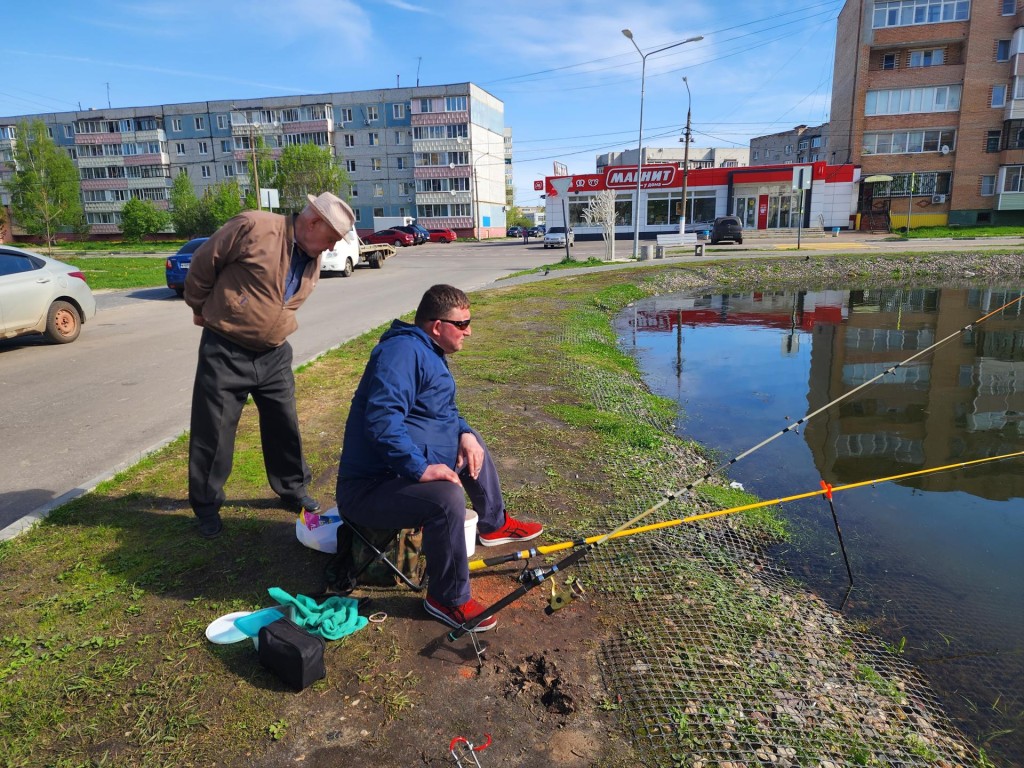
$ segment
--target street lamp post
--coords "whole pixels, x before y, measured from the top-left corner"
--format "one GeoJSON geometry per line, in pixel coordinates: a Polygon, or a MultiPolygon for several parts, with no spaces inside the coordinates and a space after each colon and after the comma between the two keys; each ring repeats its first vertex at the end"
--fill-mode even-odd
{"type": "Polygon", "coordinates": [[[636,188],[636,198],[634,202],[634,231],[633,258],[638,260],[639,252],[639,216],[642,164],[642,139],[646,57],[688,43],[702,40],[704,36],[697,36],[649,51],[645,54],[635,42],[632,31],[627,28],[622,30],[622,34],[631,41],[639,54],[642,62],[638,149],[636,188]]]}
{"type": "Polygon", "coordinates": [[[686,86],[688,97],[688,105],[686,123],[684,137],[684,152],[681,197],[682,198],[681,205],[680,234],[685,234],[686,210],[687,183],[688,171],[688,154],[691,135],[691,97],[687,77],[681,78],[686,86]]]}

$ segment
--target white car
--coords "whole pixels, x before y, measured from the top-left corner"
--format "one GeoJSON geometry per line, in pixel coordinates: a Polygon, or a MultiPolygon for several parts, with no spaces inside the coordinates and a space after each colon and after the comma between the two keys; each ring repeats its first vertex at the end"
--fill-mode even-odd
{"type": "Polygon", "coordinates": [[[82,272],[75,267],[30,251],[0,244],[0,337],[7,338],[34,333],[43,333],[52,343],[68,343],[78,338],[82,325],[96,315],[96,302],[82,272]]]}
{"type": "MultiPolygon", "coordinates": [[[[544,248],[565,247],[566,243],[566,228],[563,226],[554,226],[548,228],[543,239],[543,244],[544,248]]],[[[568,246],[574,247],[574,233],[571,226],[568,231],[568,246]]]]}

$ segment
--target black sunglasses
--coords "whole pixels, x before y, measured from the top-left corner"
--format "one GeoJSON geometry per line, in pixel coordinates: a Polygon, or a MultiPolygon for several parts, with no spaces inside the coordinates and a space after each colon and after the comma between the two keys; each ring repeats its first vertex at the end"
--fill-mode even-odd
{"type": "Polygon", "coordinates": [[[461,330],[465,330],[470,327],[471,319],[459,320],[454,320],[442,318],[435,318],[435,320],[446,323],[450,324],[461,330]]]}

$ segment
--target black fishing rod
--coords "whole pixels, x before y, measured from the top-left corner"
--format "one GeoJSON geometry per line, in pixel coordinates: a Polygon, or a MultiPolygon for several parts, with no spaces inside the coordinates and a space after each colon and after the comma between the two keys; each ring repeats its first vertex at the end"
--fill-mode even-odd
{"type": "MultiPolygon", "coordinates": [[[[603,544],[620,532],[629,528],[669,503],[691,493],[694,488],[789,432],[798,430],[801,425],[888,375],[894,374],[896,370],[925,355],[963,333],[972,329],[1011,306],[1024,300],[1022,294],[892,366],[799,419],[753,446],[714,468],[678,491],[667,492],[662,500],[612,531],[591,540],[562,560],[547,569],[534,569],[525,573],[520,586],[506,597],[499,600],[469,622],[448,633],[448,639],[453,641],[476,627],[479,623],[500,611],[561,570],[580,561],[594,548],[603,544]]],[[[524,552],[519,552],[508,557],[513,560],[520,559],[524,552]]]]}

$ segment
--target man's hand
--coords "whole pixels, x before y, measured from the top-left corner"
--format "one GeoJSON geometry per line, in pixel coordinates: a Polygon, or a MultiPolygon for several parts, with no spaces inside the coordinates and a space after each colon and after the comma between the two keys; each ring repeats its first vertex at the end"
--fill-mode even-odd
{"type": "Polygon", "coordinates": [[[193,314],[193,324],[200,327],[204,327],[205,323],[204,319],[201,315],[197,315],[193,314]]]}
{"type": "Polygon", "coordinates": [[[465,467],[472,479],[477,479],[481,469],[484,458],[484,450],[480,443],[472,433],[467,432],[460,434],[458,456],[455,469],[460,472],[465,467]]]}
{"type": "Polygon", "coordinates": [[[430,464],[420,477],[418,482],[446,481],[461,485],[461,482],[458,474],[445,464],[430,464]]]}

